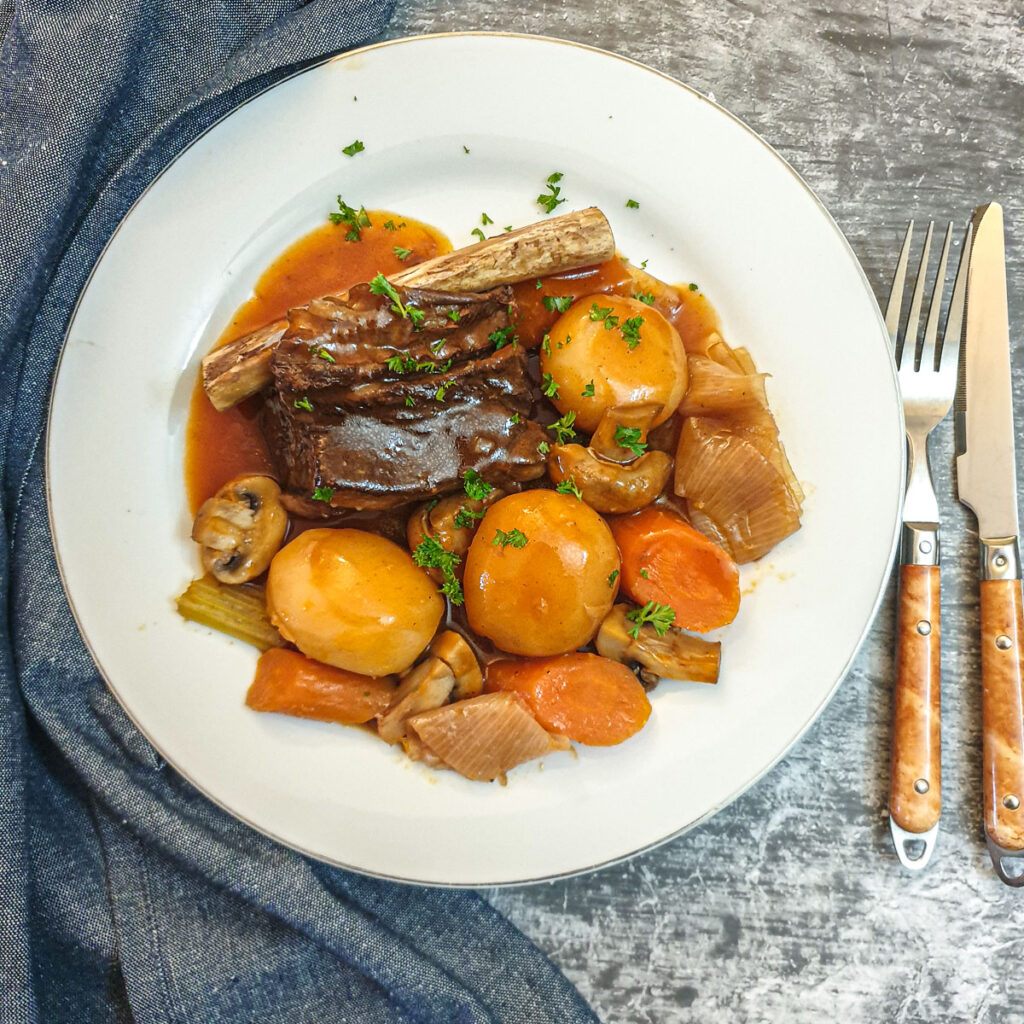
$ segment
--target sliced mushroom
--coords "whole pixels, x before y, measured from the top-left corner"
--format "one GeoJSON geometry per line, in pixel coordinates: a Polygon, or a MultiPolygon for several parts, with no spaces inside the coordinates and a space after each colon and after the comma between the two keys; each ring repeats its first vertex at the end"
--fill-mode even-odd
{"type": "Polygon", "coordinates": [[[590,448],[599,455],[614,462],[625,463],[635,461],[638,457],[633,451],[618,444],[615,437],[617,427],[640,429],[639,442],[646,443],[648,430],[662,410],[663,406],[651,403],[615,406],[606,410],[591,439],[590,448]]]}
{"type": "Polygon", "coordinates": [[[623,513],[635,511],[648,506],[664,489],[671,473],[672,461],[669,455],[660,451],[647,452],[634,462],[627,465],[609,461],[598,456],[592,450],[579,445],[552,445],[548,460],[548,473],[556,485],[570,479],[579,490],[583,501],[600,513],[623,513]]]}
{"type": "Polygon", "coordinates": [[[643,678],[646,683],[650,683],[650,672],[659,677],[714,684],[718,681],[720,664],[721,644],[690,635],[674,627],[670,627],[664,636],[660,636],[650,624],[641,625],[636,638],[631,633],[638,628],[627,617],[629,605],[617,604],[603,621],[596,638],[597,651],[604,657],[624,663],[638,663],[649,672],[643,678]]]}
{"type": "MultiPolygon", "coordinates": [[[[495,488],[483,500],[473,500],[462,494],[453,494],[434,502],[427,502],[414,511],[407,524],[407,540],[410,551],[414,551],[427,536],[434,538],[447,550],[463,558],[468,550],[485,508],[504,495],[504,491],[495,488]],[[461,525],[455,525],[458,518],[461,525]],[[460,512],[466,513],[460,518],[460,512]]],[[[442,577],[439,569],[428,569],[431,576],[441,583],[442,577]]],[[[455,573],[461,577],[461,562],[455,573]]]]}
{"type": "Polygon", "coordinates": [[[280,501],[280,487],[268,476],[254,475],[235,478],[223,486],[216,495],[203,503],[195,519],[191,536],[202,548],[201,555],[204,568],[223,583],[238,584],[251,580],[266,570],[282,543],[287,525],[287,515],[280,501]]]}
{"type": "Polygon", "coordinates": [[[483,675],[475,654],[463,636],[454,630],[445,630],[436,637],[429,646],[430,653],[444,661],[452,671],[455,677],[455,683],[451,696],[453,702],[473,697],[482,692],[483,686],[483,675]]]}
{"type": "Polygon", "coordinates": [[[413,715],[440,707],[447,701],[455,683],[455,677],[448,665],[438,657],[430,657],[414,667],[406,673],[398,687],[387,711],[378,718],[378,735],[390,744],[398,743],[406,733],[406,720],[413,715]]]}

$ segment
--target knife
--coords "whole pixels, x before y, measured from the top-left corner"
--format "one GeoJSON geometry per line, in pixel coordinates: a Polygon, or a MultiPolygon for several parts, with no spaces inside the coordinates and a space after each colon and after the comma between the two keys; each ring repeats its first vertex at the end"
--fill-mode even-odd
{"type": "Polygon", "coordinates": [[[1009,886],[1024,886],[1024,872],[1010,873],[1008,861],[1024,856],[1024,620],[1018,540],[1019,536],[1002,208],[992,202],[973,212],[974,233],[968,276],[965,338],[961,353],[960,378],[955,408],[957,498],[977,515],[980,548],[980,597],[983,745],[984,822],[987,843],[997,875],[1009,886]]]}

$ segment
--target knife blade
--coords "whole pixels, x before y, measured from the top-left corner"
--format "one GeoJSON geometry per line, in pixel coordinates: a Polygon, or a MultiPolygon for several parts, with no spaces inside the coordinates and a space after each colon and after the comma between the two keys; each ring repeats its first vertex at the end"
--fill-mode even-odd
{"type": "Polygon", "coordinates": [[[1024,872],[1011,872],[1009,862],[1024,856],[1024,600],[1021,590],[1009,334],[1002,208],[995,202],[974,210],[974,230],[967,284],[966,324],[955,413],[957,495],[977,517],[980,547],[981,672],[982,680],[984,816],[986,840],[997,874],[1007,885],[1024,886],[1024,872]]]}

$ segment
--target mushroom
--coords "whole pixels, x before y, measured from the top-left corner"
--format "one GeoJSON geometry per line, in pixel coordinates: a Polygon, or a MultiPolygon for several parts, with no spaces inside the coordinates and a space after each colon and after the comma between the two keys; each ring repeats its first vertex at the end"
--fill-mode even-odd
{"type": "MultiPolygon", "coordinates": [[[[471,499],[464,494],[453,494],[436,501],[426,503],[413,512],[407,524],[407,541],[410,551],[415,551],[426,537],[433,537],[447,550],[463,558],[468,550],[477,526],[486,507],[503,496],[505,492],[493,488],[482,501],[471,499]]],[[[429,574],[440,582],[442,577],[439,569],[428,569],[429,574]]],[[[461,577],[461,569],[456,570],[461,577]]]]}
{"type": "Polygon", "coordinates": [[[647,685],[652,685],[652,676],[713,684],[718,681],[721,650],[721,644],[690,635],[672,626],[662,637],[653,626],[646,624],[638,627],[626,617],[630,606],[618,603],[603,621],[596,638],[597,651],[604,657],[624,663],[638,662],[642,667],[640,676],[647,685]],[[634,638],[633,631],[639,634],[634,638]]]}
{"type": "Polygon", "coordinates": [[[596,453],[605,458],[618,463],[627,463],[637,460],[637,455],[631,449],[619,445],[615,437],[617,428],[639,429],[638,443],[646,443],[648,431],[664,407],[657,404],[646,403],[641,404],[615,406],[607,409],[591,438],[590,448],[596,453]]]}
{"type": "Polygon", "coordinates": [[[378,735],[387,742],[393,744],[398,742],[405,736],[407,719],[413,715],[440,707],[447,701],[455,683],[454,674],[447,664],[438,657],[430,657],[412,668],[404,675],[386,712],[378,718],[378,735]]]}
{"type": "Polygon", "coordinates": [[[445,630],[436,637],[429,646],[430,653],[447,664],[455,676],[455,682],[451,697],[455,701],[471,698],[481,693],[483,688],[483,675],[476,656],[464,637],[454,630],[445,630]]]}
{"type": "Polygon", "coordinates": [[[671,474],[672,462],[671,457],[661,451],[649,451],[628,465],[610,461],[595,454],[591,449],[576,444],[551,446],[548,460],[548,472],[555,485],[571,480],[579,490],[582,500],[600,513],[624,513],[636,511],[648,505],[662,492],[671,474]]]}
{"type": "Polygon", "coordinates": [[[251,580],[266,570],[282,543],[288,522],[286,513],[280,501],[280,488],[272,478],[260,474],[233,478],[201,506],[194,522],[191,536],[200,546],[203,567],[222,583],[237,584],[251,580]]]}

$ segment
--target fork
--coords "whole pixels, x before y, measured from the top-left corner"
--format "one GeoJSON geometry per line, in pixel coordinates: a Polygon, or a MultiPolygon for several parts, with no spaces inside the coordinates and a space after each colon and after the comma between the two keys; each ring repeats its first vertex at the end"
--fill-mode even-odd
{"type": "Polygon", "coordinates": [[[967,273],[969,238],[964,243],[941,341],[937,337],[953,223],[947,226],[923,333],[919,339],[919,325],[934,223],[928,225],[905,330],[898,331],[914,222],[910,222],[899,257],[886,310],[885,320],[898,371],[906,428],[908,479],[904,502],[900,556],[895,689],[890,794],[890,828],[897,855],[905,868],[923,870],[935,849],[941,812],[941,719],[939,517],[928,459],[927,440],[948,413],[955,395],[967,273]]]}

